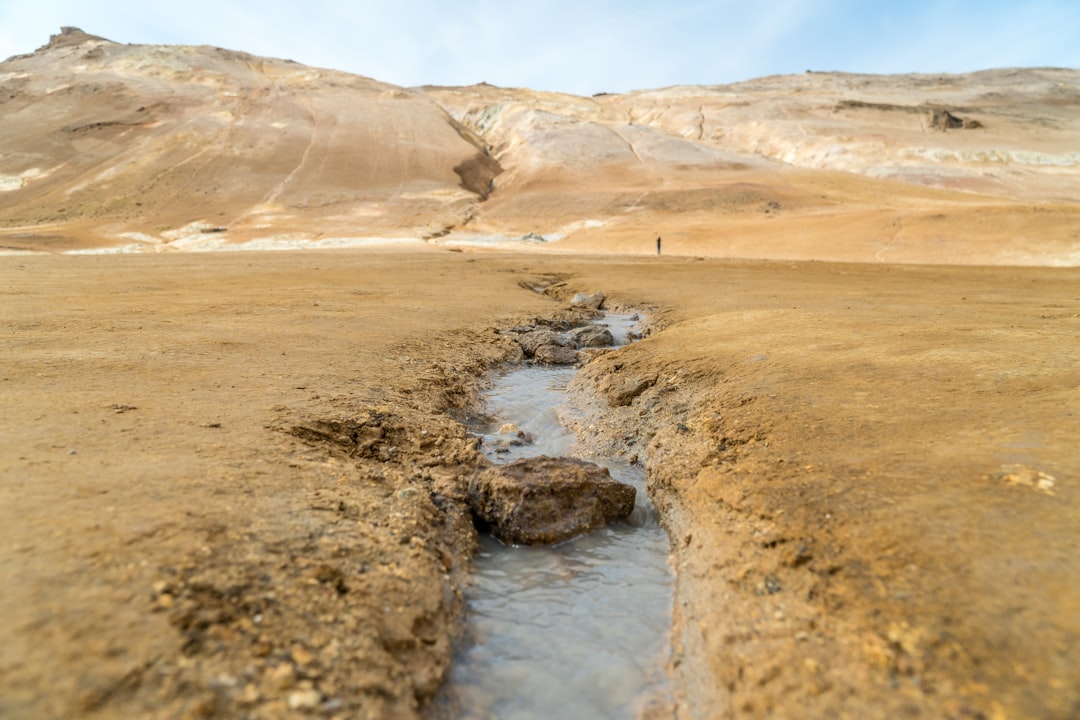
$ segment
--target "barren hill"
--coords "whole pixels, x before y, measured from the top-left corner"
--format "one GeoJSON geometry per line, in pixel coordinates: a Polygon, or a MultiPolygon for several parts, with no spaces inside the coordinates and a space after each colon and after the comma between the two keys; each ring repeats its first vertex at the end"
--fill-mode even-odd
{"type": "Polygon", "coordinates": [[[10,249],[65,250],[108,247],[134,251],[347,244],[387,238],[469,242],[543,237],[535,246],[593,251],[650,252],[656,235],[664,235],[666,252],[714,256],[906,262],[1074,265],[1080,257],[1080,71],[1056,69],[995,70],[965,75],[876,76],[822,73],[766,78],[728,86],[678,87],[588,98],[486,86],[405,89],[357,76],[214,48],[122,45],[68,27],[45,47],[0,65],[0,243],[10,249]]]}

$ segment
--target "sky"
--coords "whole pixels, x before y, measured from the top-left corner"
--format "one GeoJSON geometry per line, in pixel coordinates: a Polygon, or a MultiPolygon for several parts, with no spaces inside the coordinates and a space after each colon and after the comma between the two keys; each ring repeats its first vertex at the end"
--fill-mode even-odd
{"type": "Polygon", "coordinates": [[[808,70],[874,73],[962,72],[1001,67],[1046,66],[1080,68],[1080,0],[907,0],[902,2],[839,0],[168,0],[0,0],[0,59],[35,50],[64,24],[122,43],[211,45],[356,73],[398,85],[466,85],[480,82],[585,95],[688,84],[711,85],[808,70]]]}

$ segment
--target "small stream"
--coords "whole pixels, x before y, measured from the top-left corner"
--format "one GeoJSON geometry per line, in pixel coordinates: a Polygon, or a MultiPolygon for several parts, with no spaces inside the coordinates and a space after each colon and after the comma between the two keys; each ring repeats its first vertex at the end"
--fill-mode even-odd
{"type": "MultiPolygon", "coordinates": [[[[668,538],[647,498],[643,468],[616,459],[584,457],[608,468],[614,478],[637,486],[637,505],[629,520],[553,546],[506,546],[485,534],[466,596],[469,619],[465,646],[458,652],[435,713],[438,718],[474,719],[577,718],[635,718],[652,703],[666,703],[667,678],[664,671],[669,651],[673,578],[668,562],[668,538]]],[[[526,366],[499,377],[485,396],[494,427],[484,428],[484,446],[489,457],[499,463],[534,456],[574,456],[575,437],[558,418],[574,368],[526,366]],[[532,437],[532,444],[510,444],[518,428],[532,437]]],[[[621,345],[634,324],[630,316],[609,316],[603,320],[621,345]]]]}

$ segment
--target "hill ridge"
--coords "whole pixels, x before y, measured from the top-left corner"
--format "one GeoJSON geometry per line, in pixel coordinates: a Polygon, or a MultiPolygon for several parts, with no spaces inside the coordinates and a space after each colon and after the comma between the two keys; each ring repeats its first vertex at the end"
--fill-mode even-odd
{"type": "Polygon", "coordinates": [[[1072,231],[1080,201],[1080,154],[1069,141],[1080,133],[1080,72],[1063,69],[1004,69],[962,74],[874,75],[820,72],[752,79],[730,85],[683,86],[586,97],[487,85],[403,88],[367,77],[209,46],[124,45],[66,26],[37,52],[0,62],[0,127],[6,140],[0,159],[0,235],[7,248],[41,251],[112,249],[147,251],[307,245],[384,239],[476,244],[542,237],[562,248],[609,252],[642,252],[651,236],[665,232],[672,252],[715,256],[872,261],[1013,264],[1075,264],[1080,248],[1072,231]]]}

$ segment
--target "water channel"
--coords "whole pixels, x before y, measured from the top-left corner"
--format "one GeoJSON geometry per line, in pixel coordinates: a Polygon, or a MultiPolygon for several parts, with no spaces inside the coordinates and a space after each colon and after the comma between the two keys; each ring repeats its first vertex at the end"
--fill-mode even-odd
{"type": "MultiPolygon", "coordinates": [[[[651,703],[665,703],[667,682],[664,670],[669,651],[673,579],[668,562],[668,540],[646,495],[643,469],[617,459],[578,456],[575,451],[576,437],[558,419],[573,368],[524,365],[498,378],[486,394],[487,412],[495,421],[483,431],[485,451],[496,463],[534,456],[576,456],[607,466],[614,478],[637,486],[637,505],[629,520],[553,546],[508,546],[483,535],[467,597],[469,620],[465,646],[457,653],[436,717],[462,720],[548,718],[635,718],[651,703]],[[532,437],[532,444],[510,444],[506,424],[512,424],[532,437]]],[[[631,316],[609,316],[602,321],[620,344],[635,323],[631,316]]]]}

